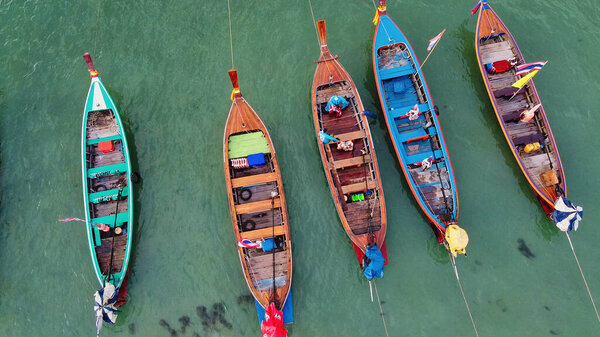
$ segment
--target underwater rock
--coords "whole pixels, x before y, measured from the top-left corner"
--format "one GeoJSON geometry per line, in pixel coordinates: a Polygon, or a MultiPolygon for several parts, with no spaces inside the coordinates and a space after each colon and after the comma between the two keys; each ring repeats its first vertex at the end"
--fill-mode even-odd
{"type": "Polygon", "coordinates": [[[177,331],[172,328],[171,327],[164,319],[162,319],[159,321],[159,325],[163,326],[169,333],[171,337],[177,337],[178,335],[177,331]]]}
{"type": "Polygon", "coordinates": [[[507,312],[508,310],[508,309],[503,299],[498,299],[495,303],[501,310],[503,312],[507,312]]]}
{"type": "Polygon", "coordinates": [[[205,321],[210,320],[210,317],[207,312],[207,308],[204,306],[197,306],[196,308],[196,312],[200,319],[202,319],[202,321],[205,321]]]}
{"type": "Polygon", "coordinates": [[[517,240],[519,244],[518,250],[520,251],[522,255],[529,259],[535,258],[535,256],[529,248],[524,240],[520,238],[520,239],[517,240]]]}
{"type": "Polygon", "coordinates": [[[253,302],[253,297],[250,295],[241,295],[237,297],[237,303],[240,304],[249,304],[253,302]]]}
{"type": "Polygon", "coordinates": [[[225,327],[228,329],[232,329],[232,324],[226,320],[223,316],[220,316],[219,318],[219,322],[225,327]]]}
{"type": "Polygon", "coordinates": [[[186,328],[191,325],[190,318],[187,316],[181,316],[178,321],[181,323],[181,333],[184,334],[185,334],[186,328]]]}

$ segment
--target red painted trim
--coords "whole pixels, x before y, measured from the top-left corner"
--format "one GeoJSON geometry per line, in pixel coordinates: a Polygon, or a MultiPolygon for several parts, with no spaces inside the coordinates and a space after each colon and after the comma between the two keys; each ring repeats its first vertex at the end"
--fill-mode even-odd
{"type": "Polygon", "coordinates": [[[415,141],[427,139],[429,138],[429,135],[423,135],[425,136],[416,137],[412,138],[405,142],[407,144],[413,141],[415,141]]]}

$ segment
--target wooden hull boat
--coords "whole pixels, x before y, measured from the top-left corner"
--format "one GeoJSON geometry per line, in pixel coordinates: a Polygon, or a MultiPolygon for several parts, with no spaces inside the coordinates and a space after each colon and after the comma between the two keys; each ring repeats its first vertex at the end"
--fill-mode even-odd
{"type": "Polygon", "coordinates": [[[376,243],[382,250],[385,256],[384,242],[387,224],[384,197],[375,152],[367,118],[363,114],[364,109],[360,97],[350,76],[334,56],[330,52],[327,45],[325,21],[317,22],[321,47],[321,52],[312,84],[312,106],[315,130],[317,135],[323,132],[339,140],[352,142],[352,150],[346,151],[337,146],[341,143],[317,138],[321,157],[326,176],[336,208],[343,226],[354,245],[360,262],[369,243],[376,243]],[[326,104],[335,95],[342,97],[349,103],[343,110],[340,118],[326,112],[326,104]]]}
{"type": "Polygon", "coordinates": [[[262,309],[266,309],[271,303],[275,303],[276,309],[281,310],[291,301],[292,265],[292,250],[289,224],[282,179],[277,157],[269,133],[260,118],[244,98],[239,89],[236,69],[230,69],[229,74],[234,88],[231,107],[225,128],[223,142],[223,153],[225,177],[232,223],[242,270],[248,286],[253,296],[262,309]]]}
{"type": "Polygon", "coordinates": [[[387,127],[399,161],[413,195],[434,229],[440,243],[447,241],[446,233],[449,226],[455,226],[458,216],[458,199],[452,167],[435,107],[431,98],[426,82],[415,54],[410,44],[402,32],[387,14],[384,0],[380,0],[380,5],[377,11],[378,21],[376,27],[373,45],[373,65],[378,92],[387,127]]]}
{"type": "Polygon", "coordinates": [[[497,61],[516,59],[516,65],[525,64],[525,60],[515,40],[509,30],[485,0],[481,4],[478,16],[475,46],[478,62],[486,88],[499,123],[509,146],[516,160],[547,214],[553,211],[556,200],[561,196],[566,197],[567,189],[563,170],[557,146],[543,107],[540,105],[533,119],[527,122],[519,121],[520,114],[523,110],[532,108],[541,102],[532,79],[511,99],[517,89],[511,86],[520,78],[515,73],[514,67],[503,73],[492,74],[486,70],[486,64],[492,64],[497,61]],[[537,143],[541,145],[537,150],[526,152],[527,145],[537,143]]]}
{"type": "Polygon", "coordinates": [[[84,56],[92,78],[83,114],[82,131],[82,155],[83,191],[86,219],[86,228],[92,261],[98,281],[103,287],[108,282],[113,284],[117,289],[121,287],[126,277],[132,242],[133,220],[133,191],[130,179],[131,166],[125,133],[117,108],[99,77],[87,52],[84,56]]]}

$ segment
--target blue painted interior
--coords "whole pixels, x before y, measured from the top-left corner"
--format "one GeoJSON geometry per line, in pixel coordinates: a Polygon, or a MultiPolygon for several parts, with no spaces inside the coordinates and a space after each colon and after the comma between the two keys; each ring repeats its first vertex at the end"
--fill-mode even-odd
{"type": "MultiPolygon", "coordinates": [[[[292,294],[292,290],[290,290],[287,300],[282,311],[283,315],[284,324],[289,324],[294,323],[293,309],[292,294]]],[[[255,305],[259,322],[259,326],[264,320],[265,309],[261,306],[259,302],[255,300],[255,305]]]]}
{"type": "MultiPolygon", "coordinates": [[[[396,62],[386,65],[386,69],[379,69],[379,63],[375,62],[379,90],[382,97],[383,109],[393,142],[398,154],[400,162],[406,172],[408,172],[408,165],[419,163],[432,156],[436,159],[437,165],[448,169],[452,190],[453,204],[457,205],[455,184],[453,176],[452,168],[447,161],[448,156],[445,152],[446,147],[436,114],[432,113],[434,124],[425,129],[425,118],[422,114],[415,120],[400,117],[407,114],[417,103],[420,112],[433,111],[433,104],[422,73],[419,67],[412,63],[399,66],[396,62]],[[415,73],[420,77],[425,88],[426,103],[420,104],[417,93],[410,76],[415,73]],[[412,140],[417,137],[440,134],[440,141],[443,147],[433,153],[430,139],[412,140]],[[412,152],[411,149],[418,148],[417,152],[412,152]]],[[[405,36],[390,18],[386,15],[382,15],[379,21],[374,42],[373,57],[377,61],[377,53],[380,48],[401,43],[406,45],[413,61],[417,62],[414,52],[405,36]]],[[[441,182],[436,182],[418,187],[408,174],[407,179],[416,192],[419,188],[426,189],[441,182]]],[[[433,219],[437,218],[426,205],[421,195],[417,193],[417,200],[433,219]]],[[[398,55],[393,59],[404,59],[403,55],[398,55]]],[[[456,217],[456,207],[453,215],[456,217]]]]}

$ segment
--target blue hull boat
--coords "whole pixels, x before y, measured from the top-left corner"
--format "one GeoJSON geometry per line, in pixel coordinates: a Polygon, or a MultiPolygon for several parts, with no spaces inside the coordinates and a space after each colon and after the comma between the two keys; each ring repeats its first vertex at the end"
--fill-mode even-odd
{"type": "MultiPolygon", "coordinates": [[[[450,226],[463,232],[456,224],[458,213],[458,199],[452,167],[437,114],[437,109],[434,105],[418,61],[410,44],[402,32],[387,14],[384,0],[380,0],[375,20],[376,27],[373,45],[373,65],[380,101],[390,136],[403,171],[413,195],[433,227],[439,242],[448,245],[447,230],[450,226]]],[[[454,253],[464,253],[464,247],[455,251],[450,251],[454,253]]]]}

